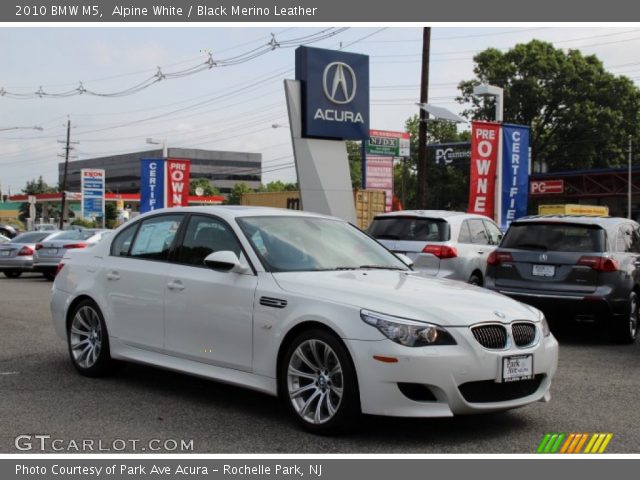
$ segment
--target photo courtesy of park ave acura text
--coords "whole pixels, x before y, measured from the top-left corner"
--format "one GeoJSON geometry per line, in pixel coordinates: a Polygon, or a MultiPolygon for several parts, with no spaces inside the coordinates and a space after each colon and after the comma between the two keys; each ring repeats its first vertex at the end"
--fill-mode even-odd
{"type": "MultiPolygon", "coordinates": [[[[21,5],[24,25],[0,23],[0,454],[11,455],[10,478],[83,478],[168,475],[216,476],[339,477],[339,470],[311,455],[389,455],[391,460],[409,455],[517,454],[541,468],[556,468],[547,459],[590,459],[640,453],[640,339],[640,26],[633,24],[385,24],[319,20],[329,7],[308,2],[261,5],[165,4],[174,12],[154,13],[154,5],[104,3],[95,9],[106,21],[91,27],[91,16],[51,21],[53,3],[21,5]],[[231,24],[243,17],[267,16],[269,21],[231,24]],[[227,17],[198,20],[187,24],[187,15],[227,17]],[[164,23],[153,24],[155,14],[173,16],[164,23]]],[[[386,475],[393,464],[381,461],[370,475],[386,475]]]]}

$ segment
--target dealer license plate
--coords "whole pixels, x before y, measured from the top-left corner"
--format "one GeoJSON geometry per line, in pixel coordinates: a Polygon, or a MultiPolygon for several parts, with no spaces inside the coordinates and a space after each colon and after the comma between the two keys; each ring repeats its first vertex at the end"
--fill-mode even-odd
{"type": "Polygon", "coordinates": [[[9,256],[11,252],[10,250],[6,250],[4,251],[0,251],[0,256],[9,256]]]}
{"type": "Polygon", "coordinates": [[[533,265],[533,268],[532,273],[534,276],[549,277],[553,277],[555,274],[555,266],[551,265],[533,265]]]}
{"type": "Polygon", "coordinates": [[[58,249],[56,248],[50,248],[52,249],[47,249],[43,250],[43,256],[50,256],[57,255],[58,251],[58,249]]]}
{"type": "Polygon", "coordinates": [[[502,380],[504,382],[510,382],[526,380],[533,378],[533,354],[525,355],[503,357],[502,380]]]}

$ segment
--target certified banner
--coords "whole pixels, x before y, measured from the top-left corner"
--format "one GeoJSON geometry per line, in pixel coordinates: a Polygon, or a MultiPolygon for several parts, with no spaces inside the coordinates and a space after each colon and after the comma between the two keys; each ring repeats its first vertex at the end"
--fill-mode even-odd
{"type": "Polygon", "coordinates": [[[529,127],[519,125],[503,124],[502,190],[502,202],[501,229],[506,230],[511,222],[527,214],[529,158],[529,127]]]}
{"type": "Polygon", "coordinates": [[[491,218],[495,217],[495,185],[500,143],[500,124],[485,122],[472,122],[471,161],[469,203],[468,212],[484,215],[491,218]]]}
{"type": "Polygon", "coordinates": [[[164,198],[165,161],[161,159],[141,159],[140,187],[140,214],[160,208],[163,208],[165,203],[164,198]]]}
{"type": "Polygon", "coordinates": [[[188,206],[188,201],[190,181],[190,161],[181,159],[169,159],[166,161],[167,175],[167,186],[166,207],[188,206]]]}

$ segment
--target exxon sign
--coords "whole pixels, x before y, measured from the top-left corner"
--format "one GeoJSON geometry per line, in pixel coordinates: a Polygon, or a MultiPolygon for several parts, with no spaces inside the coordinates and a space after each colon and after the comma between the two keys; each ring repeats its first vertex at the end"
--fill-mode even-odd
{"type": "Polygon", "coordinates": [[[302,136],[307,137],[331,139],[356,139],[365,140],[369,138],[369,57],[365,55],[302,46],[296,49],[296,79],[302,83],[302,136]]]}

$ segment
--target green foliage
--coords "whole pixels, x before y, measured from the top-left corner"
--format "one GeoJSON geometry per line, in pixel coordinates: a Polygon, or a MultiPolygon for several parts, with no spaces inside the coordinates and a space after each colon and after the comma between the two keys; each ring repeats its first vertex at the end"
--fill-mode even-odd
{"type": "MultiPolygon", "coordinates": [[[[46,193],[55,193],[59,190],[57,188],[49,185],[44,181],[42,176],[37,177],[39,178],[27,181],[25,186],[22,190],[22,194],[30,195],[34,195],[46,193]]],[[[20,220],[24,222],[29,216],[29,204],[25,202],[20,206],[19,215],[20,220]]],[[[42,217],[42,205],[36,203],[35,207],[36,209],[36,217],[42,217]]],[[[59,207],[56,215],[56,210],[50,207],[48,212],[52,216],[59,215],[59,207]]]]}
{"type": "Polygon", "coordinates": [[[210,183],[210,181],[206,178],[200,177],[202,178],[195,178],[190,180],[190,195],[196,195],[196,189],[200,186],[203,190],[203,196],[213,196],[220,195],[219,189],[210,183]]]}
{"type": "Polygon", "coordinates": [[[105,202],[105,224],[106,228],[115,228],[117,224],[117,212],[116,205],[111,202],[105,202]]]}
{"type": "Polygon", "coordinates": [[[346,144],[349,164],[352,187],[354,189],[358,189],[362,188],[362,148],[360,142],[352,141],[347,141],[346,144]]]}
{"type": "Polygon", "coordinates": [[[298,183],[285,183],[279,180],[270,182],[266,185],[261,185],[257,192],[278,192],[291,191],[295,191],[299,190],[298,183]]]}
{"type": "Polygon", "coordinates": [[[561,170],[624,166],[628,135],[638,137],[640,113],[640,92],[629,78],[611,74],[605,70],[601,61],[594,55],[583,56],[580,51],[556,49],[552,44],[536,40],[524,44],[519,44],[505,53],[491,47],[475,56],[474,79],[463,81],[458,85],[462,95],[456,99],[471,106],[463,113],[470,119],[494,119],[494,105],[491,100],[486,102],[472,95],[473,87],[481,83],[496,85],[504,88],[504,122],[531,126],[532,157],[535,162],[546,162],[550,170],[561,170]]]}
{"type": "MultiPolygon", "coordinates": [[[[436,165],[432,150],[428,150],[427,182],[427,204],[429,209],[466,210],[468,201],[468,194],[469,168],[468,163],[455,166],[436,165]]],[[[405,130],[411,134],[411,157],[403,162],[395,165],[394,172],[395,195],[402,201],[404,209],[411,209],[416,208],[418,141],[419,118],[416,114],[405,122],[405,130]]],[[[470,137],[470,131],[458,132],[456,124],[444,121],[430,120],[427,125],[427,144],[468,141],[470,137]]]]}
{"type": "Polygon", "coordinates": [[[239,205],[243,194],[249,193],[253,191],[247,184],[243,182],[239,182],[234,185],[232,189],[225,202],[225,204],[232,205],[239,205]]]}
{"type": "Polygon", "coordinates": [[[88,219],[76,218],[72,221],[71,220],[71,225],[79,226],[87,228],[100,228],[102,224],[88,219]]]}

